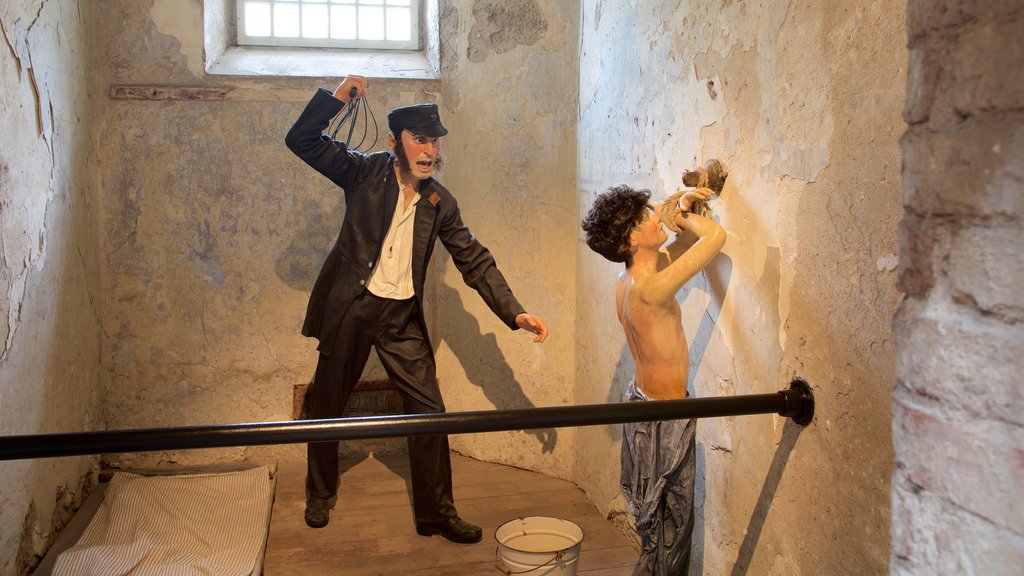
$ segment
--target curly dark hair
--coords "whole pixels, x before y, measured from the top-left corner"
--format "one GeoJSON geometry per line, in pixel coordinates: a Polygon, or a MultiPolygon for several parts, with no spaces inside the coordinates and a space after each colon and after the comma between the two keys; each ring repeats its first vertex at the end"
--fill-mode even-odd
{"type": "Polygon", "coordinates": [[[594,251],[613,262],[624,262],[628,269],[632,263],[632,256],[630,250],[630,235],[643,218],[648,207],[651,193],[648,189],[634,189],[625,185],[619,185],[610,188],[598,196],[581,224],[586,234],[586,243],[594,251]]]}

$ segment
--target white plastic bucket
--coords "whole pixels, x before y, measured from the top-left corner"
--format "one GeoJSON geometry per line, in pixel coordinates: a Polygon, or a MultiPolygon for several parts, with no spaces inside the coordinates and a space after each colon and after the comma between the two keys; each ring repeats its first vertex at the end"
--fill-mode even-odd
{"type": "Polygon", "coordinates": [[[495,532],[497,564],[498,569],[508,576],[575,576],[584,532],[577,524],[567,520],[548,517],[535,516],[511,520],[499,526],[495,532]]]}

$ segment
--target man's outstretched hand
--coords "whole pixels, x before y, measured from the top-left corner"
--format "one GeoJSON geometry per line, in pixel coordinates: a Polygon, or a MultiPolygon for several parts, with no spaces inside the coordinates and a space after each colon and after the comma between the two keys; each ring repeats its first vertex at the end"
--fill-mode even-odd
{"type": "Polygon", "coordinates": [[[539,343],[544,341],[548,334],[548,329],[545,323],[540,317],[525,313],[521,313],[516,318],[516,323],[520,328],[536,334],[533,341],[539,343]]]}

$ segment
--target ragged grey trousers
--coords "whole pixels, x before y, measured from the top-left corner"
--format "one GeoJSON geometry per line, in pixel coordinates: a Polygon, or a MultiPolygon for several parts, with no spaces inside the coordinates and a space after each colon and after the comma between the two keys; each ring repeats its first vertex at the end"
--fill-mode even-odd
{"type": "MultiPolygon", "coordinates": [[[[695,445],[696,420],[688,419],[624,424],[621,459],[621,489],[630,507],[642,544],[642,551],[633,576],[679,576],[688,574],[694,519],[695,445]]],[[[624,401],[649,401],[632,381],[623,396],[624,401]]]]}

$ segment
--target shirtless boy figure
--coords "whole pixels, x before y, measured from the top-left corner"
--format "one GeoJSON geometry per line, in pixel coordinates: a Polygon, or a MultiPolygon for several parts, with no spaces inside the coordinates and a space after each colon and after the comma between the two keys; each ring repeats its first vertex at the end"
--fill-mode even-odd
{"type": "MultiPolygon", "coordinates": [[[[698,203],[707,203],[714,191],[699,187],[680,196],[677,210],[663,210],[650,204],[650,192],[617,185],[598,196],[582,224],[589,247],[609,260],[626,264],[616,286],[616,310],[635,363],[636,374],[623,397],[627,402],[686,398],[690,353],[681,322],[681,308],[675,298],[678,291],[720,252],[727,236],[723,228],[712,220],[690,210],[698,203]],[[661,213],[674,213],[673,227],[692,234],[697,240],[671,263],[660,249],[669,237],[661,222],[661,213]]],[[[695,420],[677,420],[625,424],[623,437],[621,487],[631,509],[644,546],[633,575],[676,576],[688,573],[694,516],[693,505],[695,466],[695,420]]]]}

